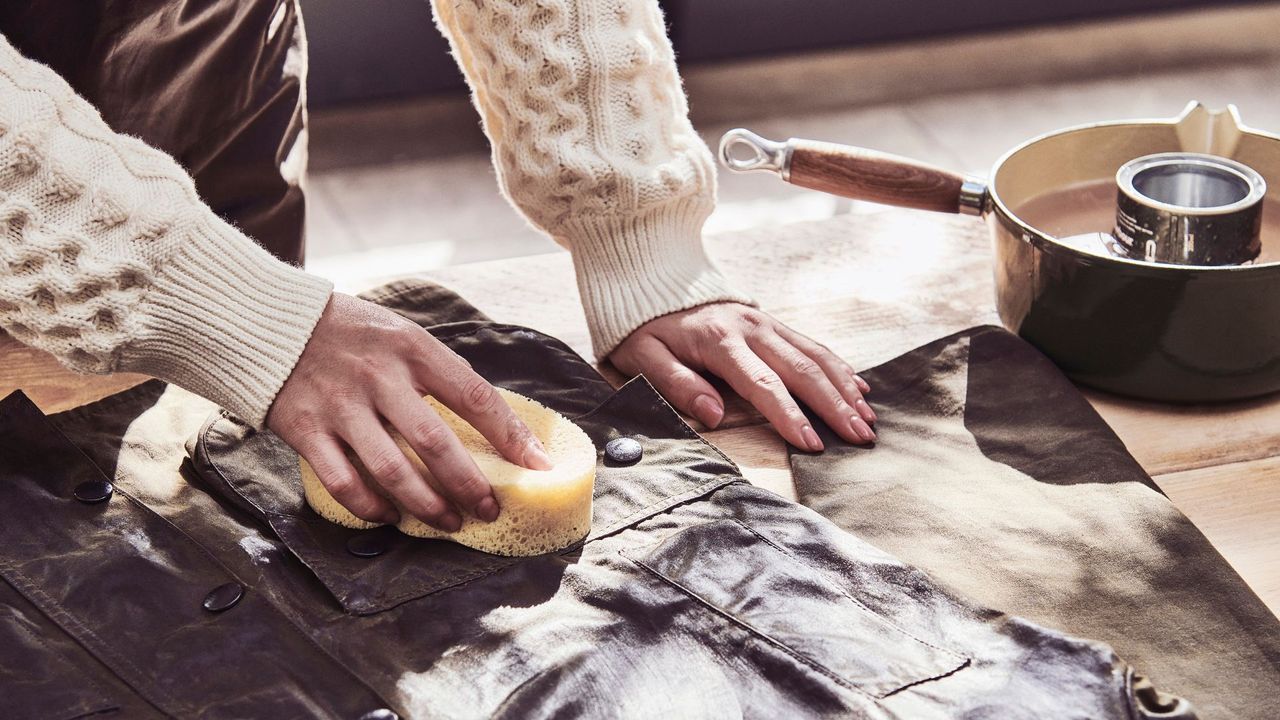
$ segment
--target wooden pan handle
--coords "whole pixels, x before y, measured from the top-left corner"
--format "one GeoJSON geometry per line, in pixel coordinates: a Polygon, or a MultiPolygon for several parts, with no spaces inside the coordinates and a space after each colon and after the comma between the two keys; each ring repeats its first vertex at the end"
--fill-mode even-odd
{"type": "Polygon", "coordinates": [[[953,213],[961,212],[961,188],[965,181],[962,176],[930,165],[894,155],[861,148],[817,141],[792,139],[788,181],[796,185],[850,198],[903,207],[953,213]]]}
{"type": "Polygon", "coordinates": [[[989,208],[989,190],[984,183],[923,163],[890,154],[849,146],[793,138],[785,142],[770,141],[742,127],[725,132],[719,147],[720,163],[732,172],[769,172],[799,186],[851,198],[903,207],[980,216],[989,208]]]}

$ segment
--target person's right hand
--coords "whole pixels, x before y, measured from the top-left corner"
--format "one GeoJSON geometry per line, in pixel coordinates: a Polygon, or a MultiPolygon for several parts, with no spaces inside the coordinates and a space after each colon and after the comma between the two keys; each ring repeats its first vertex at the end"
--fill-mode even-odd
{"type": "Polygon", "coordinates": [[[421,397],[429,394],[471,424],[509,461],[536,470],[550,469],[551,462],[542,445],[487,381],[474,372],[466,361],[415,324],[377,305],[334,292],[301,356],[276,397],[267,416],[267,426],[305,458],[330,494],[355,515],[370,522],[395,523],[399,516],[388,496],[417,518],[443,531],[454,532],[461,526],[460,507],[484,521],[494,521],[500,512],[490,485],[454,433],[421,397]],[[413,466],[390,436],[384,421],[401,434],[434,476],[438,487],[433,487],[413,466]],[[351,448],[379,487],[371,487],[355,470],[344,449],[351,448]]]}

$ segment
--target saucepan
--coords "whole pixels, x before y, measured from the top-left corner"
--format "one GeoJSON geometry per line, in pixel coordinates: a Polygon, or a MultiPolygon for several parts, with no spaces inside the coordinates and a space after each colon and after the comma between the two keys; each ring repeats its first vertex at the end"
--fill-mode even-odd
{"type": "Polygon", "coordinates": [[[1234,105],[1214,112],[1194,101],[1176,118],[1098,123],[1056,131],[1027,141],[998,159],[986,183],[901,157],[853,147],[805,140],[769,141],[742,129],[728,132],[720,145],[721,160],[730,171],[770,171],[793,184],[856,199],[919,209],[985,216],[993,243],[996,304],[1002,322],[1041,350],[1077,382],[1111,392],[1161,401],[1197,402],[1235,400],[1280,391],[1280,177],[1280,137],[1244,126],[1234,105]]]}

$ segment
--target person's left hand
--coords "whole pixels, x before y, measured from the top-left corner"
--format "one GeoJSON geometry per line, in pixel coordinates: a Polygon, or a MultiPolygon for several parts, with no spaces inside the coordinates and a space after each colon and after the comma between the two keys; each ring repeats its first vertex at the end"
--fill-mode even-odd
{"type": "Polygon", "coordinates": [[[758,410],[788,442],[803,450],[821,451],[824,446],[791,395],[807,403],[842,439],[861,445],[877,439],[871,427],[877,416],[862,396],[871,389],[852,368],[823,345],[795,331],[761,311],[740,303],[725,302],[708,304],[656,318],[634,330],[608,357],[619,370],[629,374],[644,374],[676,408],[714,429],[724,417],[724,403],[716,389],[697,372],[707,370],[723,379],[758,410]]]}

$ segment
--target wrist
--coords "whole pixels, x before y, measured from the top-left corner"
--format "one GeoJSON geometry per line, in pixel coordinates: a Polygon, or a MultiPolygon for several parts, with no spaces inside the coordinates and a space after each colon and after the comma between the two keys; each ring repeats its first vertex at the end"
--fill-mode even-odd
{"type": "Polygon", "coordinates": [[[582,217],[565,223],[556,230],[573,250],[575,269],[596,357],[604,358],[637,327],[655,318],[720,300],[755,305],[750,297],[734,289],[706,253],[701,238],[702,227],[714,204],[707,199],[699,197],[679,199],[634,215],[582,217]]]}

